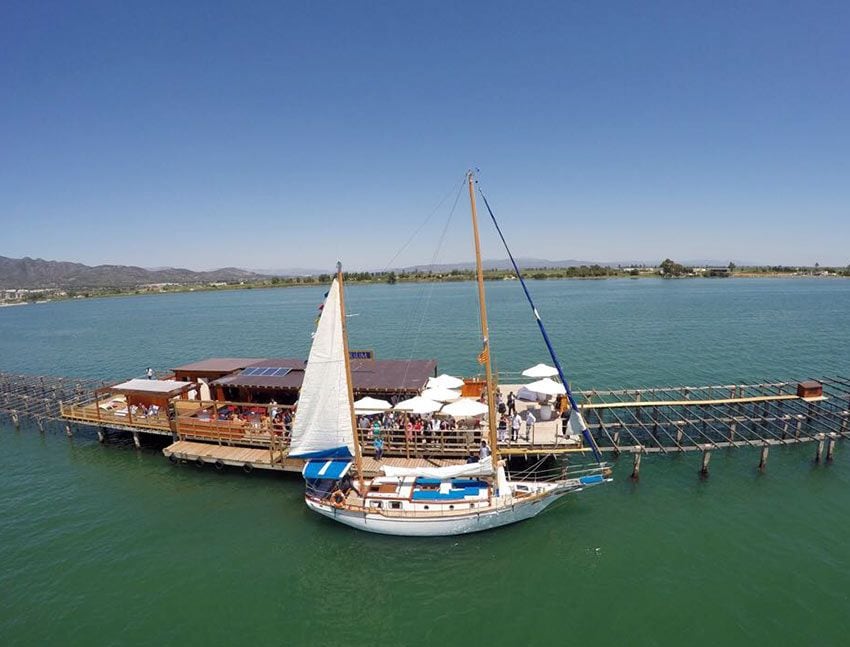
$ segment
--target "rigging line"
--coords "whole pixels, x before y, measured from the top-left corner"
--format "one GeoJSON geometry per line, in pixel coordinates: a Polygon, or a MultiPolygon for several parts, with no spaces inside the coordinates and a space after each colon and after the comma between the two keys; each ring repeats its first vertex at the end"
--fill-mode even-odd
{"type": "MultiPolygon", "coordinates": [[[[486,197],[479,185],[478,190],[507,253],[526,296],[544,340],[551,358],[557,370],[572,409],[575,413],[579,414],[578,406],[575,400],[556,353],[541,318],[528,289],[523,276],[509,248],[504,236],[486,197]]],[[[597,462],[602,463],[602,456],[596,443],[580,415],[578,419],[581,423],[581,429],[582,435],[591,448],[597,462]]]]}
{"type": "MultiPolygon", "coordinates": [[[[416,330],[416,334],[411,336],[412,342],[409,360],[413,356],[430,303],[434,288],[435,281],[429,281],[427,292],[423,289],[420,300],[420,304],[422,304],[419,322],[416,330]],[[425,297],[427,293],[427,300],[425,297]]],[[[459,201],[464,186],[461,182],[451,208],[438,240],[436,248],[432,257],[430,267],[435,265],[442,248],[445,238],[459,201]]]]}
{"type": "MultiPolygon", "coordinates": [[[[425,219],[416,229],[407,240],[390,259],[383,268],[382,273],[385,273],[395,261],[406,249],[443,205],[451,196],[454,189],[454,184],[452,187],[438,203],[425,219]]],[[[459,191],[462,190],[466,175],[461,178],[459,191]]]]}

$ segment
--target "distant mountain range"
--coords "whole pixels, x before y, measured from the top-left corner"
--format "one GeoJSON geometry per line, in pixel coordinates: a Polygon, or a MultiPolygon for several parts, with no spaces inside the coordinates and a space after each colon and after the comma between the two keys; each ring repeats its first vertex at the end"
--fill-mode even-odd
{"type": "MultiPolygon", "coordinates": [[[[52,261],[28,258],[16,259],[0,256],[0,288],[125,288],[160,283],[196,284],[200,283],[248,281],[277,277],[317,276],[331,271],[305,268],[249,270],[231,267],[208,271],[194,271],[182,268],[144,268],[135,266],[113,265],[88,266],[80,263],[52,261]]],[[[524,257],[516,260],[521,269],[540,268],[561,268],[596,265],[612,267],[651,266],[662,261],[610,261],[604,262],[569,259],[556,261],[545,259],[524,257]]],[[[473,270],[475,265],[470,262],[461,263],[423,264],[392,268],[396,272],[416,273],[421,272],[447,273],[453,270],[473,270]]],[[[512,269],[509,259],[488,259],[483,261],[485,269],[502,270],[512,269]]],[[[725,266],[730,262],[707,259],[678,261],[687,266],[725,266]]],[[[734,260],[738,266],[750,266],[756,264],[734,260]]]]}
{"type": "Polygon", "coordinates": [[[86,288],[133,287],[146,284],[167,283],[192,283],[227,282],[262,279],[264,275],[236,268],[225,268],[209,271],[198,272],[181,268],[165,268],[152,270],[134,266],[110,265],[88,266],[80,263],[52,261],[28,258],[16,259],[0,256],[0,288],[86,288]]]}

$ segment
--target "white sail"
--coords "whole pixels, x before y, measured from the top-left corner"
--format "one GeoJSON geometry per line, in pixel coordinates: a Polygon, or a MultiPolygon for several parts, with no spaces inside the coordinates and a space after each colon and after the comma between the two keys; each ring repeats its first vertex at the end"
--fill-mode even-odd
{"type": "Polygon", "coordinates": [[[400,477],[409,476],[426,477],[438,479],[446,479],[464,476],[489,476],[494,473],[493,468],[492,461],[489,457],[483,461],[458,465],[453,465],[441,467],[418,467],[408,468],[385,465],[381,468],[384,474],[389,477],[400,477]]]}
{"type": "Polygon", "coordinates": [[[341,303],[338,282],[334,279],[325,301],[306,366],[292,432],[292,441],[289,457],[313,457],[352,456],[354,451],[354,438],[350,410],[351,405],[346,373],[341,303]]]}

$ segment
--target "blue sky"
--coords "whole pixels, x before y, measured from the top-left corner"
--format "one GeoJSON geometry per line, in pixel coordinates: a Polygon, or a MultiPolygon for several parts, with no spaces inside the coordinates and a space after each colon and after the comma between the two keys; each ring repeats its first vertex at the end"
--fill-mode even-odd
{"type": "MultiPolygon", "coordinates": [[[[517,255],[550,259],[645,260],[707,258],[795,264],[850,264],[850,4],[845,2],[647,3],[230,2],[29,2],[0,4],[0,255],[203,269],[231,265],[254,268],[330,268],[339,256],[349,269],[384,268],[430,214],[428,224],[392,265],[469,260],[468,204],[463,195],[438,245],[464,170],[474,165],[517,255]]],[[[484,233],[485,257],[503,257],[490,230],[484,233]]]]}

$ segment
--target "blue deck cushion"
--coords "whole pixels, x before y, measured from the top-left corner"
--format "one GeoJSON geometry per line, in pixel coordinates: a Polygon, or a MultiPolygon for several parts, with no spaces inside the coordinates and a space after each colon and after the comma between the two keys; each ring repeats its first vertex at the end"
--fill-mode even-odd
{"type": "Polygon", "coordinates": [[[302,472],[303,476],[305,480],[324,479],[338,480],[347,474],[352,464],[351,460],[334,460],[314,459],[306,462],[302,472]]]}
{"type": "Polygon", "coordinates": [[[467,496],[480,496],[480,488],[475,487],[452,489],[446,494],[436,490],[414,490],[412,497],[413,501],[422,500],[441,501],[460,500],[467,496]]]}
{"type": "Polygon", "coordinates": [[[459,478],[457,479],[452,479],[451,484],[453,488],[465,488],[469,487],[480,488],[485,488],[489,486],[483,481],[476,479],[463,479],[459,478]]]}
{"type": "Polygon", "coordinates": [[[425,477],[417,477],[415,481],[415,485],[419,486],[426,485],[434,485],[439,486],[443,482],[441,479],[425,477]]]}

